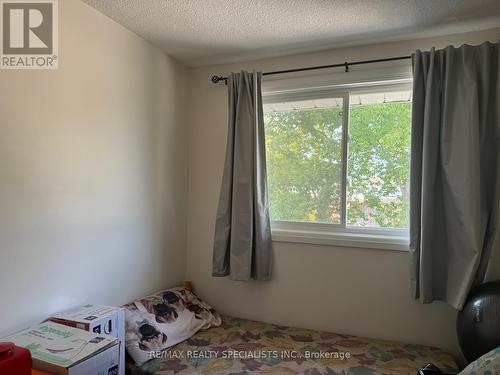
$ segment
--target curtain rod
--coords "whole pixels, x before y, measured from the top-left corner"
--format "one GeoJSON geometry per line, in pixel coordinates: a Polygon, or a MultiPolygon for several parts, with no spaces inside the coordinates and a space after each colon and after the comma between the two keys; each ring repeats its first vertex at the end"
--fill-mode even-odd
{"type": "MultiPolygon", "coordinates": [[[[308,67],[266,72],[263,73],[263,76],[274,75],[306,71],[323,69],[339,67],[345,67],[345,72],[349,72],[349,66],[354,65],[359,65],[375,63],[393,61],[400,60],[411,59],[411,55],[407,56],[403,56],[377,59],[348,62],[326,65],[308,67]]],[[[216,84],[223,81],[227,84],[228,77],[214,75],[211,78],[212,83],[216,84]]]]}

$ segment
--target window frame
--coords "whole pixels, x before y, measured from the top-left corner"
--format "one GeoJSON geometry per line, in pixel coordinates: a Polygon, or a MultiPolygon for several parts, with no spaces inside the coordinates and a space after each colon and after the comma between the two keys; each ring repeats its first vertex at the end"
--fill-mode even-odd
{"type": "Polygon", "coordinates": [[[276,242],[289,242],[336,246],[392,250],[409,251],[409,229],[403,229],[351,226],[347,224],[347,180],[350,107],[349,97],[358,93],[407,90],[412,88],[412,79],[398,80],[391,81],[376,81],[360,84],[344,84],[336,86],[307,88],[269,92],[263,91],[263,104],[292,101],[308,100],[326,98],[339,98],[343,100],[342,106],[343,116],[342,132],[341,179],[341,214],[340,223],[322,223],[291,221],[271,221],[272,240],[276,242]]]}

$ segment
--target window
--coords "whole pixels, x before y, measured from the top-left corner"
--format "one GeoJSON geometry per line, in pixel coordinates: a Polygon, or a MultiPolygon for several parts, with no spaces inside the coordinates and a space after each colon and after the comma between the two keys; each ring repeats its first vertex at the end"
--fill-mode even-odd
{"type": "Polygon", "coordinates": [[[342,220],[342,157],[344,117],[343,108],[343,97],[331,98],[270,104],[265,106],[265,116],[268,180],[270,195],[270,212],[272,220],[279,221],[314,222],[341,224],[342,220]]]}
{"type": "Polygon", "coordinates": [[[264,97],[268,181],[271,218],[274,238],[304,242],[342,244],[355,246],[406,249],[408,240],[410,134],[411,130],[411,87],[407,85],[383,85],[343,91],[313,91],[264,97]]]}

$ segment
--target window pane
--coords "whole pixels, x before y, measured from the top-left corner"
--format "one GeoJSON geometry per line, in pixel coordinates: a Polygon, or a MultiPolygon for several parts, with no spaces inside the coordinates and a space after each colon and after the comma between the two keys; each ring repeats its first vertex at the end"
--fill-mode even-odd
{"type": "Polygon", "coordinates": [[[342,128],[343,119],[342,108],[343,102],[342,98],[329,98],[312,100],[264,104],[266,135],[267,164],[270,210],[271,220],[308,222],[339,223],[341,218],[342,128]]]}
{"type": "Polygon", "coordinates": [[[400,91],[396,92],[374,93],[350,96],[348,161],[347,208],[347,224],[357,226],[395,228],[408,228],[409,196],[409,174],[411,123],[411,91],[400,91]]]}

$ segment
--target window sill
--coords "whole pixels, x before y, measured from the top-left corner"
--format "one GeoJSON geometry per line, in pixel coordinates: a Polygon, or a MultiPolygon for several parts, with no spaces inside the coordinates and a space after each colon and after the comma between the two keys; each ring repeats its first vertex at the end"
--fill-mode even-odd
{"type": "Polygon", "coordinates": [[[284,229],[272,228],[272,241],[279,242],[302,243],[320,245],[364,248],[403,251],[409,251],[409,237],[400,234],[384,233],[370,233],[366,234],[362,233],[347,231],[339,231],[331,232],[307,230],[284,229]]]}

